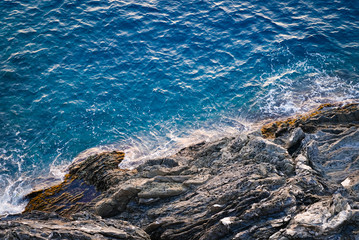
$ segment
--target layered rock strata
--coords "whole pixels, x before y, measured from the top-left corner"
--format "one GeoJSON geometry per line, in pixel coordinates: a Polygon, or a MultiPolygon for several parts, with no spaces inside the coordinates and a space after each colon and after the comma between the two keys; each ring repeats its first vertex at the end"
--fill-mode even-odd
{"type": "MultiPolygon", "coordinates": [[[[15,220],[7,219],[0,221],[3,232],[19,232],[28,221],[40,221],[35,217],[23,218],[26,214],[30,215],[38,211],[51,212],[43,214],[55,214],[59,225],[75,229],[82,228],[72,222],[76,214],[93,216],[88,220],[96,229],[97,224],[126,232],[126,226],[131,226],[136,229],[136,234],[144,238],[159,239],[352,239],[359,238],[359,129],[359,104],[326,104],[309,113],[268,124],[258,131],[228,137],[212,142],[204,142],[184,148],[175,155],[165,158],[148,160],[132,171],[118,169],[118,164],[123,158],[123,153],[119,152],[102,153],[73,163],[64,182],[58,186],[33,193],[28,196],[30,200],[23,216],[18,216],[15,220]],[[83,193],[82,197],[73,200],[71,190],[76,189],[79,184],[82,188],[75,193],[83,193]]],[[[83,232],[89,239],[98,237],[96,230],[89,232],[83,232]]],[[[121,239],[120,235],[102,235],[111,239],[121,239]]],[[[33,232],[41,231],[34,224],[30,224],[33,232]]],[[[126,238],[132,237],[131,233],[127,233],[126,238]]]]}
{"type": "Polygon", "coordinates": [[[32,213],[19,216],[15,216],[9,217],[5,220],[0,221],[0,239],[12,240],[15,239],[48,240],[46,239],[59,240],[67,239],[69,240],[112,239],[150,240],[149,236],[142,230],[124,221],[105,219],[86,213],[78,213],[74,214],[69,218],[63,218],[54,213],[50,213],[33,211],[32,213]]]}

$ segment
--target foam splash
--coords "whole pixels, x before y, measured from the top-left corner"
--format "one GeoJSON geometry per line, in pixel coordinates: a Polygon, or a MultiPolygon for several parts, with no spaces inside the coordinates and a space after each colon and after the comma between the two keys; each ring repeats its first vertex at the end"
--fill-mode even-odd
{"type": "Polygon", "coordinates": [[[57,158],[52,162],[46,175],[41,174],[36,176],[35,172],[39,169],[34,168],[34,172],[28,171],[24,171],[22,168],[23,161],[19,160],[17,162],[11,153],[9,156],[0,156],[2,159],[6,158],[7,162],[15,162],[17,169],[17,174],[14,176],[10,174],[0,174],[0,218],[8,215],[21,213],[25,208],[27,201],[23,198],[31,192],[49,187],[62,181],[67,169],[67,164],[63,163],[57,163],[57,158]]]}
{"type": "Polygon", "coordinates": [[[264,75],[262,80],[266,87],[265,91],[261,92],[258,98],[254,100],[252,106],[258,107],[260,113],[265,118],[271,118],[286,117],[294,114],[298,114],[306,112],[324,103],[345,102],[355,102],[359,97],[359,89],[358,76],[353,73],[349,73],[345,71],[337,71],[333,73],[329,73],[316,69],[306,62],[299,62],[287,69],[282,70],[278,70],[269,76],[264,75]],[[293,73],[299,73],[301,77],[293,77],[293,73]]]}
{"type": "Polygon", "coordinates": [[[1,176],[1,181],[5,181],[7,182],[7,186],[0,194],[0,217],[5,216],[10,214],[14,214],[22,212],[26,205],[26,202],[22,200],[23,196],[30,192],[31,188],[29,184],[30,179],[25,177],[21,177],[16,180],[11,180],[11,178],[5,176],[1,176]]]}
{"type": "Polygon", "coordinates": [[[167,157],[177,152],[181,149],[190,145],[205,141],[211,141],[219,139],[226,136],[233,136],[241,132],[248,131],[252,128],[252,124],[240,118],[233,118],[225,117],[219,122],[208,121],[204,123],[202,128],[190,130],[191,129],[168,129],[161,134],[156,134],[153,132],[149,134],[143,134],[129,139],[124,143],[112,147],[125,151],[125,157],[124,161],[120,163],[119,167],[123,169],[132,169],[136,167],[140,164],[149,159],[164,157],[167,157]]]}

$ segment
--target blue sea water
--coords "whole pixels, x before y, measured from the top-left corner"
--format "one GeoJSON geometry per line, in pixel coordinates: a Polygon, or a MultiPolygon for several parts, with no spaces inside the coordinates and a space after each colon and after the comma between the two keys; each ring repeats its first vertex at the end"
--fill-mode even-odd
{"type": "Polygon", "coordinates": [[[126,161],[128,165],[144,157],[168,154],[175,149],[194,141],[203,140],[246,129],[254,122],[269,118],[283,117],[305,111],[321,103],[359,99],[359,2],[343,0],[329,1],[320,0],[278,1],[189,0],[185,1],[129,0],[1,0],[0,6],[0,214],[21,212],[25,204],[21,199],[28,192],[39,177],[60,177],[64,167],[80,153],[88,149],[121,149],[126,151],[126,161]]]}

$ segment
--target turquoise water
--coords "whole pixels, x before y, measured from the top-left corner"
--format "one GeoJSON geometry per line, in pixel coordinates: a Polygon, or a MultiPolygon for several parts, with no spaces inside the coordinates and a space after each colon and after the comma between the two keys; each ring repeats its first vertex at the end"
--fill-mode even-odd
{"type": "Polygon", "coordinates": [[[38,177],[61,176],[64,167],[83,150],[96,147],[103,149],[121,149],[126,151],[128,164],[149,155],[153,156],[166,154],[193,141],[204,140],[245,129],[253,122],[263,119],[281,117],[308,110],[319,103],[354,99],[359,98],[359,5],[358,1],[298,1],[158,1],[74,0],[36,1],[2,0],[0,4],[0,185],[0,214],[19,212],[23,207],[22,196],[28,192],[38,177]]]}

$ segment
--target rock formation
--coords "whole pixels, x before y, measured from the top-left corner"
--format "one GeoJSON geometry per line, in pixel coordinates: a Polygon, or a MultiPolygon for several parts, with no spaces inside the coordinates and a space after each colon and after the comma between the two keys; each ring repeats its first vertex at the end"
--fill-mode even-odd
{"type": "Polygon", "coordinates": [[[29,202],[24,213],[18,216],[10,216],[0,221],[1,237],[8,239],[23,239],[21,233],[36,239],[62,239],[57,236],[65,236],[70,239],[257,239],[359,239],[359,104],[326,104],[309,113],[265,125],[262,129],[249,133],[228,137],[212,142],[203,142],[187,147],[170,157],[148,160],[133,170],[120,170],[117,165],[123,160],[123,153],[117,151],[98,154],[75,162],[70,167],[64,182],[56,186],[29,194],[29,202]]]}

